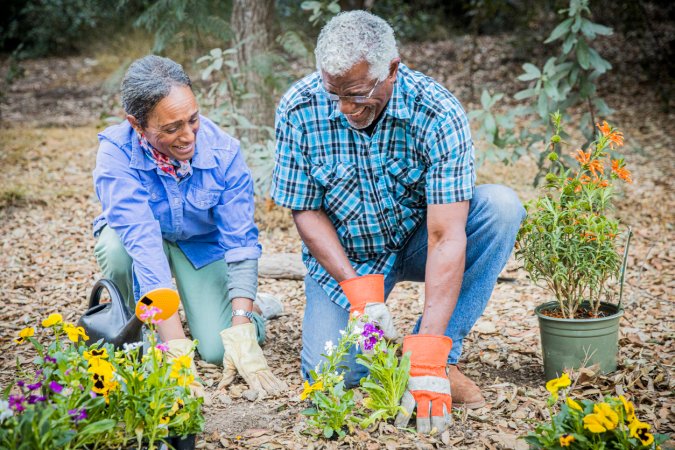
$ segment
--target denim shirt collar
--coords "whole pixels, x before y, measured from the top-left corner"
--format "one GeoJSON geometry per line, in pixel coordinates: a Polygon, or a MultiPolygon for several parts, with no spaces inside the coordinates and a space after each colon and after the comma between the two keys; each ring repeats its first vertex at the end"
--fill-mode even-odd
{"type": "MultiPolygon", "coordinates": [[[[205,130],[200,129],[197,134],[197,138],[195,148],[195,152],[191,161],[192,168],[207,169],[215,168],[217,165],[213,152],[214,148],[220,148],[220,146],[214,146],[205,130]]],[[[131,149],[130,168],[140,170],[148,171],[157,169],[157,165],[152,161],[146,157],[139,142],[139,138],[135,130],[132,129],[131,149]]]]}

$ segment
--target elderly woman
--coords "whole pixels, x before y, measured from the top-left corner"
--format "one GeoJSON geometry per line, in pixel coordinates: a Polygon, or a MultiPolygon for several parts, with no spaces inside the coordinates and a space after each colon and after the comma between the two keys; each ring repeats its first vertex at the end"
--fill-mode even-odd
{"type": "MultiPolygon", "coordinates": [[[[199,341],[197,347],[202,359],[210,363],[224,363],[224,372],[220,388],[230,383],[238,372],[261,396],[278,394],[287,388],[270,370],[260,347],[265,338],[265,321],[255,302],[257,290],[257,261],[261,254],[257,228],[253,221],[253,188],[250,172],[245,163],[237,140],[220,130],[212,121],[200,115],[190,79],[180,65],[169,59],[156,56],[146,56],[131,64],[121,85],[122,102],[127,116],[123,123],[108,128],[99,134],[100,145],[93,174],[96,193],[102,205],[102,214],[94,220],[95,256],[104,276],[113,280],[131,305],[150,290],[171,286],[174,277],[192,336],[199,341]]],[[[158,325],[159,336],[168,345],[171,356],[191,354],[193,346],[184,333],[179,316],[175,315],[158,325]]],[[[199,393],[204,393],[200,384],[193,388],[199,393]]]]}

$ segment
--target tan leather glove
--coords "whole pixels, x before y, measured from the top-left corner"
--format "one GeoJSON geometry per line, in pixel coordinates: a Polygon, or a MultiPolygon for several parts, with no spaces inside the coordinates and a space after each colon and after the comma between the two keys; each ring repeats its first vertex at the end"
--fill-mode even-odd
{"type": "Polygon", "coordinates": [[[196,397],[200,397],[204,399],[204,404],[208,405],[211,403],[209,398],[206,394],[204,387],[198,380],[198,375],[194,361],[194,344],[192,340],[188,339],[174,339],[166,342],[168,349],[166,353],[168,360],[181,356],[186,355],[190,356],[192,359],[191,369],[194,375],[195,379],[189,386],[191,394],[196,397]]]}
{"type": "Polygon", "coordinates": [[[219,390],[231,384],[238,372],[253,391],[257,391],[260,399],[266,395],[277,396],[288,389],[287,384],[275,376],[270,369],[263,354],[262,350],[258,344],[254,323],[247,323],[233,326],[220,332],[225,351],[223,362],[224,368],[223,377],[218,387],[219,390]]]}

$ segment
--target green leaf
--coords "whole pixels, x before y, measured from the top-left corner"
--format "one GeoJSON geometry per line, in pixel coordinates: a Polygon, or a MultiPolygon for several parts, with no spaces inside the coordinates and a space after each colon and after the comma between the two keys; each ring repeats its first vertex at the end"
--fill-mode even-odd
{"type": "Polygon", "coordinates": [[[80,431],[81,434],[97,434],[105,432],[113,429],[116,425],[116,421],[112,419],[105,419],[89,424],[80,431]]]}
{"type": "Polygon", "coordinates": [[[613,34],[613,29],[609,27],[598,24],[585,19],[582,19],[581,32],[587,37],[592,40],[598,35],[608,36],[613,34]]]}
{"type": "Polygon", "coordinates": [[[493,114],[487,114],[484,119],[483,124],[484,127],[487,133],[491,135],[494,135],[496,131],[496,122],[493,114]]]}
{"type": "Polygon", "coordinates": [[[553,30],[548,38],[543,43],[549,43],[554,41],[558,39],[570,31],[571,26],[574,19],[572,18],[568,18],[562,22],[553,30]]]}
{"type": "Polygon", "coordinates": [[[488,110],[490,107],[491,98],[489,93],[487,90],[483,90],[481,94],[481,104],[483,108],[483,109],[488,110]]]}
{"type": "Polygon", "coordinates": [[[601,57],[599,53],[593,48],[589,48],[589,61],[593,68],[601,74],[604,73],[612,68],[611,64],[608,61],[601,57]]]}
{"type": "Polygon", "coordinates": [[[588,70],[590,66],[590,54],[588,46],[585,40],[581,39],[578,43],[576,50],[576,57],[579,64],[584,70],[588,70]]]}
{"type": "Polygon", "coordinates": [[[323,430],[323,434],[326,439],[330,439],[332,436],[334,432],[333,428],[332,428],[329,426],[325,426],[323,430]]]}
{"type": "Polygon", "coordinates": [[[532,97],[536,95],[537,95],[537,91],[534,89],[529,88],[531,89],[526,89],[518,92],[514,95],[514,99],[519,100],[521,100],[532,97]]]}
{"type": "Polygon", "coordinates": [[[218,58],[222,57],[222,49],[220,48],[214,48],[210,51],[210,55],[214,58],[218,58]]]}
{"type": "Polygon", "coordinates": [[[569,34],[563,43],[562,48],[561,48],[563,56],[567,55],[572,49],[577,42],[577,36],[573,34],[569,34]]]}
{"type": "Polygon", "coordinates": [[[527,81],[540,78],[541,76],[541,72],[539,68],[534,65],[530,63],[526,63],[522,65],[522,69],[526,72],[518,77],[518,79],[523,81],[527,81]]]}

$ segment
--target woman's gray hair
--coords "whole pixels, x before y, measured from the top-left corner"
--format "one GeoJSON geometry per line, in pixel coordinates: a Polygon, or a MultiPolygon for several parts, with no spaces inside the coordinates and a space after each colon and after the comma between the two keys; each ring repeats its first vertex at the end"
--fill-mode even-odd
{"type": "Polygon", "coordinates": [[[127,114],[134,116],[142,127],[146,128],[149,115],[156,105],[170,93],[172,86],[185,86],[192,87],[191,81],[181,65],[168,58],[152,55],[148,55],[135,61],[129,66],[121,85],[121,95],[123,108],[127,114]]]}
{"type": "Polygon", "coordinates": [[[341,13],[330,20],[323,28],[320,33],[315,50],[317,69],[334,76],[342,75],[358,63],[364,60],[370,65],[370,75],[378,80],[382,80],[388,76],[390,63],[395,58],[399,56],[393,30],[389,24],[383,19],[365,11],[351,11],[341,13]]]}

